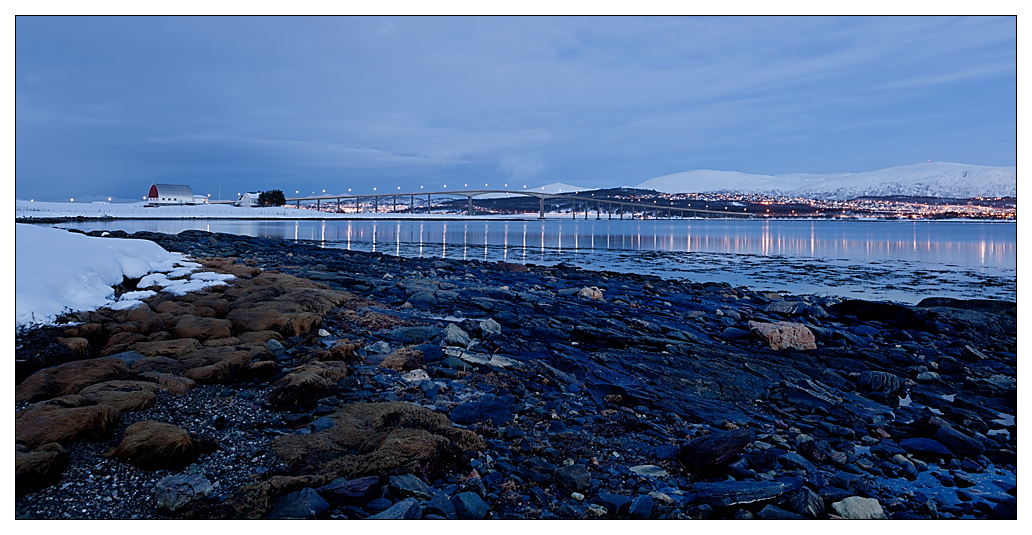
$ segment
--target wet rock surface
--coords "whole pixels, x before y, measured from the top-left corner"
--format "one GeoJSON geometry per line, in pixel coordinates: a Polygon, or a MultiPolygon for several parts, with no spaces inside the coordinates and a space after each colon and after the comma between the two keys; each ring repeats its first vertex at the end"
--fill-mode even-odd
{"type": "Polygon", "coordinates": [[[16,352],[17,518],[463,518],[475,519],[592,518],[677,519],[755,518],[1006,518],[1016,516],[1016,323],[1013,303],[932,299],[915,306],[756,292],[743,288],[549,266],[394,257],[242,236],[189,231],[174,235],[140,232],[132,235],[190,255],[213,270],[238,276],[227,285],[180,297],[159,293],[137,309],[76,314],[65,324],[18,334],[16,352]],[[79,429],[79,413],[93,415],[94,426],[79,429]],[[136,449],[119,448],[128,435],[136,449]]]}

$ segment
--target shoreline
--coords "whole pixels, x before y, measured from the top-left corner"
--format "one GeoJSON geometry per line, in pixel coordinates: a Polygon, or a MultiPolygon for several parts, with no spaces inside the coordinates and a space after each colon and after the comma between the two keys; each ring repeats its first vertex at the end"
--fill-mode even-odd
{"type": "MultiPolygon", "coordinates": [[[[244,366],[276,369],[272,377],[237,375],[178,394],[159,391],[151,409],[122,413],[121,422],[100,440],[70,443],[70,467],[61,483],[16,500],[17,517],[194,518],[265,517],[313,494],[328,503],[317,518],[362,518],[391,511],[401,517],[594,518],[850,518],[853,496],[894,518],[1006,518],[1017,488],[991,483],[1016,473],[1015,425],[998,414],[1016,415],[1016,328],[1007,303],[940,300],[917,306],[762,293],[721,284],[684,283],[652,276],[588,271],[567,265],[545,266],[397,257],[225,234],[185,231],[176,236],[146,232],[132,235],[199,258],[236,258],[215,262],[223,270],[249,274],[248,282],[276,273],[324,284],[327,291],[346,292],[358,298],[327,310],[302,333],[281,333],[281,355],[258,343],[244,366]],[[446,417],[452,443],[467,445],[439,469],[393,467],[371,480],[357,472],[308,463],[290,451],[314,451],[306,440],[340,428],[352,408],[399,401],[446,417]],[[146,418],[170,420],[191,432],[211,435],[221,446],[184,468],[147,471],[98,455],[118,444],[128,424],[146,418]],[[308,405],[286,409],[273,403],[277,382],[305,365],[329,370],[340,360],[324,353],[345,343],[355,345],[344,359],[348,372],[308,405]],[[154,485],[165,475],[201,475],[220,487],[172,512],[156,508],[154,485]],[[96,508],[85,514],[49,506],[111,490],[97,480],[113,475],[133,497],[124,510],[96,508]],[[366,492],[342,499],[340,485],[365,478],[366,492]],[[449,429],[474,432],[482,442],[474,446],[449,429]],[[794,324],[775,338],[766,325],[794,324]]],[[[215,289],[230,310],[213,311],[214,320],[246,305],[247,294],[215,289]]],[[[152,321],[146,336],[175,342],[171,316],[152,321]]],[[[60,345],[53,335],[36,329],[38,340],[20,339],[21,352],[60,345]]],[[[100,356],[113,335],[96,333],[85,339],[89,356],[100,356]]],[[[171,313],[177,300],[158,294],[146,315],[171,313]]],[[[96,325],[126,325],[112,318],[96,325]]],[[[233,337],[247,334],[234,324],[233,337]]]]}

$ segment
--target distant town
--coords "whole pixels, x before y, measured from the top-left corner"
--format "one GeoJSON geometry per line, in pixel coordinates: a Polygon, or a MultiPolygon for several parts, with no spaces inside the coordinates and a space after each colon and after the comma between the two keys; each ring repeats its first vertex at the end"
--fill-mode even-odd
{"type": "MultiPolygon", "coordinates": [[[[615,216],[656,218],[685,215],[695,217],[722,217],[714,211],[737,216],[783,218],[800,217],[815,218],[952,219],[956,218],[1016,220],[1016,197],[955,199],[926,197],[864,197],[843,201],[821,200],[745,194],[684,193],[672,194],[629,188],[617,188],[586,191],[558,195],[546,201],[547,211],[551,213],[588,214],[592,218],[608,218],[610,211],[606,201],[623,201],[652,207],[635,210],[613,206],[611,212],[615,216]],[[689,210],[703,210],[709,213],[690,213],[689,210]]],[[[425,204],[415,203],[414,207],[409,204],[409,195],[383,195],[375,205],[371,200],[356,202],[315,202],[299,203],[300,208],[333,213],[378,212],[417,213],[425,210],[425,204]]],[[[500,215],[533,213],[539,210],[538,200],[530,197],[515,197],[480,199],[473,197],[475,213],[500,215]]],[[[468,200],[463,197],[434,201],[434,209],[465,214],[468,200]]]]}

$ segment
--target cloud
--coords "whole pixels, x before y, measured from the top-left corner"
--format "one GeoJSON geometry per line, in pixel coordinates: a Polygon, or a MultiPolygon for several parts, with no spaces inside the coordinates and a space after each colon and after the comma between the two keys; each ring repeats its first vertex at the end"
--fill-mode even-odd
{"type": "Polygon", "coordinates": [[[502,156],[500,161],[499,168],[508,178],[518,181],[528,181],[537,177],[545,168],[544,163],[540,155],[536,154],[508,154],[502,156]]]}

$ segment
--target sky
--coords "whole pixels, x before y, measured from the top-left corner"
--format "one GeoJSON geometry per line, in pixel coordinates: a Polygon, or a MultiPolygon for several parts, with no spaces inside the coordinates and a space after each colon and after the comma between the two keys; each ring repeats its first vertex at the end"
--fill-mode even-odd
{"type": "Polygon", "coordinates": [[[15,193],[20,200],[141,200],[152,183],[188,184],[196,193],[229,199],[244,191],[282,189],[286,196],[403,191],[471,187],[521,189],[559,182],[595,188],[633,186],[654,177],[702,168],[760,174],[861,172],[931,161],[997,166],[1016,166],[1016,17],[153,17],[18,17],[15,21],[15,193]]]}

